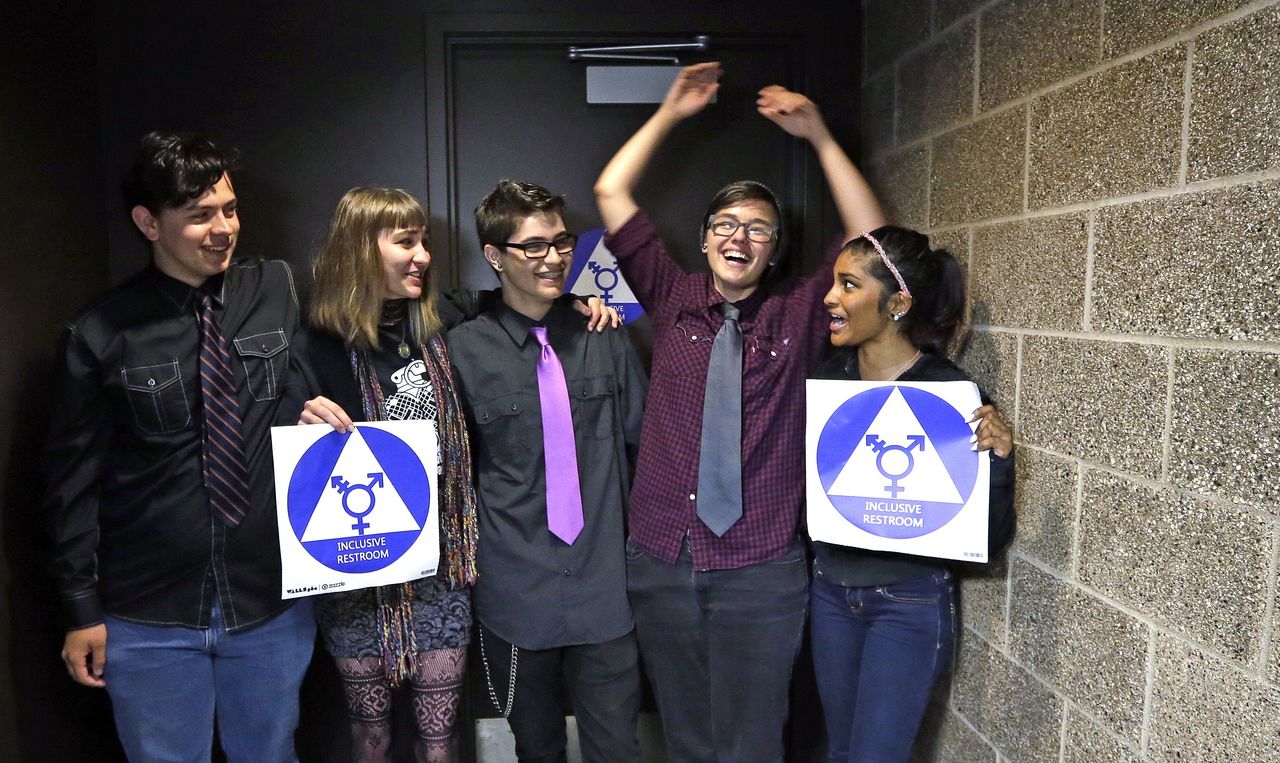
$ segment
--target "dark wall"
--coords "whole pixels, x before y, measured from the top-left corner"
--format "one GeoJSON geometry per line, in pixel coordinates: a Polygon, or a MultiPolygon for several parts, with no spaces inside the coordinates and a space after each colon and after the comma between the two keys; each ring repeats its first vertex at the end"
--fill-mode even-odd
{"type": "Polygon", "coordinates": [[[98,19],[101,94],[104,102],[102,138],[107,184],[112,277],[117,280],[138,267],[147,258],[116,196],[116,180],[127,166],[140,136],[150,128],[210,132],[242,150],[245,165],[237,177],[243,224],[239,253],[284,258],[304,265],[338,198],[351,186],[370,183],[403,187],[420,197],[425,191],[425,106],[423,96],[423,8],[421,2],[224,3],[218,6],[141,0],[127,3],[108,3],[98,19]]]}
{"type": "MultiPolygon", "coordinates": [[[[225,3],[212,12],[204,6],[151,0],[105,2],[97,22],[103,116],[102,133],[112,277],[118,280],[146,259],[116,196],[115,184],[141,134],[152,128],[210,132],[243,150],[245,165],[237,180],[244,227],[239,252],[288,259],[304,271],[338,198],[352,186],[369,183],[403,187],[432,206],[444,201],[428,198],[427,111],[444,105],[424,103],[426,21],[433,13],[514,20],[566,15],[588,20],[600,12],[599,0],[315,0],[305,3],[225,3]]],[[[857,75],[853,2],[799,2],[780,17],[776,0],[683,0],[681,11],[726,17],[766,32],[819,38],[831,67],[815,77],[820,86],[835,82],[847,98],[828,97],[822,105],[834,127],[849,137],[857,75]]],[[[638,29],[669,11],[673,3],[637,1],[610,5],[636,17],[638,29]]],[[[518,121],[516,115],[495,115],[496,119],[518,121]]]]}
{"type": "Polygon", "coordinates": [[[48,395],[51,358],[60,327],[83,302],[109,284],[104,218],[93,31],[93,4],[87,0],[51,0],[7,8],[0,30],[0,202],[6,222],[0,244],[0,343],[5,355],[0,367],[0,585],[0,760],[111,760],[119,757],[104,693],[72,684],[58,656],[62,640],[57,598],[49,576],[40,507],[39,446],[52,403],[48,395]]]}
{"type": "MultiPolygon", "coordinates": [[[[242,150],[245,165],[236,178],[243,223],[240,253],[289,259],[303,271],[338,197],[351,186],[367,183],[400,186],[428,200],[427,109],[441,107],[425,100],[425,20],[434,13],[495,13],[509,19],[553,12],[588,18],[600,8],[598,0],[382,0],[267,3],[232,0],[213,6],[158,0],[48,0],[8,10],[0,32],[0,198],[11,222],[0,240],[1,338],[8,353],[0,368],[0,704],[0,760],[120,760],[104,693],[72,685],[56,656],[62,639],[39,515],[38,444],[50,407],[47,380],[59,326],[89,298],[139,268],[149,256],[120,205],[117,185],[142,133],[154,128],[207,132],[242,150]]],[[[832,67],[817,76],[826,91],[850,94],[821,101],[832,127],[850,137],[858,59],[852,2],[794,2],[779,16],[777,0],[685,0],[679,7],[732,18],[780,34],[809,34],[830,56],[832,67]]],[[[346,757],[337,691],[322,664],[309,685],[304,760],[339,760],[346,757]]],[[[635,1],[616,5],[644,19],[659,15],[672,3],[635,1]]]]}

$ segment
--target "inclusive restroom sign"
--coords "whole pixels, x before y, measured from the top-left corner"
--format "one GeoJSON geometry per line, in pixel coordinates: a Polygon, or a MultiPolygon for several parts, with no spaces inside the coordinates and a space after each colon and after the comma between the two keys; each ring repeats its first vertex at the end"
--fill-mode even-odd
{"type": "Polygon", "coordinates": [[[585,231],[580,234],[566,283],[571,285],[565,290],[578,295],[596,295],[608,306],[615,308],[626,326],[631,324],[645,313],[621,272],[617,260],[603,242],[604,227],[585,231]]]}
{"type": "Polygon", "coordinates": [[[808,529],[813,540],[860,548],[974,562],[987,562],[990,455],[972,450],[973,426],[966,421],[981,404],[977,387],[969,382],[880,382],[809,380],[807,384],[806,476],[808,529]]]}
{"type": "Polygon", "coordinates": [[[439,562],[439,523],[436,500],[437,438],[434,422],[417,420],[357,423],[352,433],[339,433],[324,424],[272,428],[272,439],[282,571],[282,599],[405,582],[434,574],[439,562]]]}

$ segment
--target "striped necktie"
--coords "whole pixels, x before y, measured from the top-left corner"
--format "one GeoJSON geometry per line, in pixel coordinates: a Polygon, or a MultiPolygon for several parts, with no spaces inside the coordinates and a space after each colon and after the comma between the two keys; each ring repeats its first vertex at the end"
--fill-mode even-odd
{"type": "Polygon", "coordinates": [[[227,344],[214,318],[212,296],[204,289],[198,289],[200,336],[200,370],[204,423],[202,458],[204,480],[214,514],[231,527],[237,527],[248,510],[248,490],[247,469],[244,455],[239,407],[227,344]]]}

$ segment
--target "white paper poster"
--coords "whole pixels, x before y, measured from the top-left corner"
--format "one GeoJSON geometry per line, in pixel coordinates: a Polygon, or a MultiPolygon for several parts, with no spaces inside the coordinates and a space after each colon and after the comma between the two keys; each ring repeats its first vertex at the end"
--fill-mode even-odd
{"type": "Polygon", "coordinates": [[[845,546],[975,562],[987,562],[990,454],[973,450],[971,439],[975,426],[967,421],[981,403],[976,385],[969,382],[881,382],[809,380],[807,386],[806,472],[808,529],[812,539],[845,546]]]}
{"type": "Polygon", "coordinates": [[[351,434],[341,434],[323,424],[271,428],[282,569],[282,599],[405,582],[434,574],[439,562],[439,524],[436,495],[437,469],[437,436],[434,422],[418,420],[358,423],[351,434]]]}

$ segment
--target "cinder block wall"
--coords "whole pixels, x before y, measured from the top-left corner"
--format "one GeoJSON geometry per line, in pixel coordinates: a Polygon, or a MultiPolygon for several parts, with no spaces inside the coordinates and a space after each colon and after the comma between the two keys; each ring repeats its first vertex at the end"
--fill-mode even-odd
{"type": "Polygon", "coordinates": [[[975,336],[963,359],[1015,424],[1019,450],[1019,536],[1006,562],[985,579],[965,580],[959,661],[931,759],[958,761],[1280,761],[1280,615],[1276,608],[1280,500],[1280,1],[1200,0],[866,0],[862,98],[863,164],[897,222],[927,231],[968,265],[975,336]]]}

